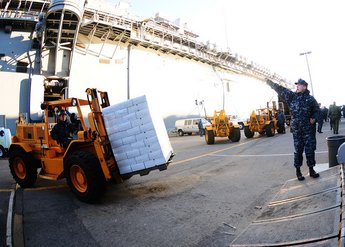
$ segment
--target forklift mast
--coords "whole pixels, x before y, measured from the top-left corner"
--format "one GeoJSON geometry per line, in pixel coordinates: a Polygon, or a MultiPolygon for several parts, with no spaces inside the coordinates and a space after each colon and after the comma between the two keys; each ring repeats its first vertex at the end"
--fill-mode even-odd
{"type": "MultiPolygon", "coordinates": [[[[98,157],[104,157],[104,161],[109,169],[109,171],[103,170],[103,172],[108,173],[116,183],[121,183],[122,179],[119,173],[118,169],[112,150],[108,137],[106,130],[103,116],[102,112],[102,108],[110,107],[110,104],[107,92],[103,92],[93,88],[92,89],[88,88],[86,91],[87,97],[91,111],[88,115],[89,122],[90,124],[91,134],[95,140],[95,146],[98,157]],[[98,93],[102,103],[99,102],[98,93]]],[[[101,167],[104,168],[104,166],[101,167]]]]}

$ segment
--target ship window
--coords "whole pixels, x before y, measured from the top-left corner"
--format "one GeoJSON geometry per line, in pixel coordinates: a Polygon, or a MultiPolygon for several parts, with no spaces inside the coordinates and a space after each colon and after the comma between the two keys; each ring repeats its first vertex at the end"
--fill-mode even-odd
{"type": "Polygon", "coordinates": [[[43,138],[44,140],[44,130],[43,126],[37,126],[36,130],[37,132],[37,137],[38,139],[43,138]]]}
{"type": "Polygon", "coordinates": [[[27,69],[28,63],[24,62],[17,62],[16,72],[21,72],[26,73],[27,71],[27,69]]]}
{"type": "Polygon", "coordinates": [[[28,128],[24,128],[24,139],[32,139],[33,137],[33,128],[31,127],[26,127],[28,128]]]}

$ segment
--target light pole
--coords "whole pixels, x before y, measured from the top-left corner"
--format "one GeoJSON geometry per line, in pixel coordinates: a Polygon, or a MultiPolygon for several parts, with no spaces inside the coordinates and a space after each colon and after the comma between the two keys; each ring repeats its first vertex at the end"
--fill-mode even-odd
{"type": "Polygon", "coordinates": [[[308,54],[311,54],[311,51],[307,51],[309,52],[300,53],[300,57],[301,56],[305,55],[307,66],[308,71],[309,75],[310,82],[311,88],[311,93],[314,97],[314,94],[312,82],[310,70],[309,65],[308,58],[308,54]]]}

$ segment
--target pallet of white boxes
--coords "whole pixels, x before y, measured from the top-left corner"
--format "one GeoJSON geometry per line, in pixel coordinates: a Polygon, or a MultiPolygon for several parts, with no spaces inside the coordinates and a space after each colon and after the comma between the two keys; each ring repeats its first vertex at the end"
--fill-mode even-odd
{"type": "Polygon", "coordinates": [[[145,95],[128,100],[121,103],[109,106],[103,109],[103,115],[107,132],[112,149],[114,155],[120,172],[120,174],[135,174],[146,175],[149,171],[157,169],[164,171],[174,155],[163,120],[158,114],[154,106],[150,104],[145,95]]]}

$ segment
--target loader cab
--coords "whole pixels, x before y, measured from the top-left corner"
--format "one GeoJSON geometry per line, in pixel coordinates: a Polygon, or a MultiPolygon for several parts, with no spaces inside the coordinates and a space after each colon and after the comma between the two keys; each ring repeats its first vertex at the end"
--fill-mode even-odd
{"type": "MultiPolygon", "coordinates": [[[[59,117],[60,113],[65,112],[67,120],[65,121],[70,121],[70,115],[73,113],[80,116],[80,126],[81,126],[80,130],[87,131],[87,126],[82,116],[82,110],[81,106],[88,106],[88,101],[74,98],[71,98],[63,100],[53,101],[46,102],[41,105],[41,109],[44,110],[44,122],[45,138],[44,139],[46,143],[47,147],[54,146],[58,146],[57,141],[52,137],[51,133],[54,127],[59,121],[59,117]]],[[[71,131],[71,139],[78,139],[78,133],[76,132],[73,136],[71,131]]]]}

